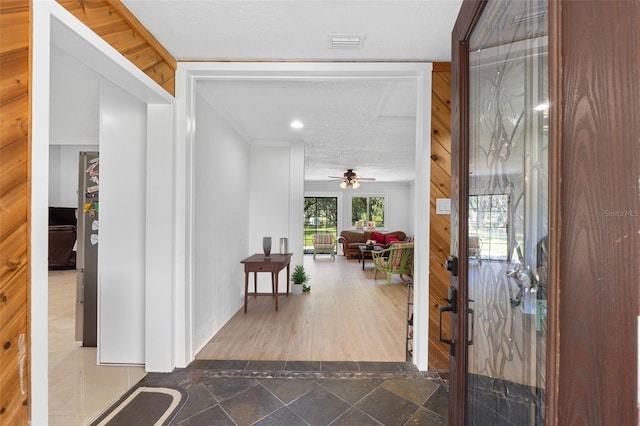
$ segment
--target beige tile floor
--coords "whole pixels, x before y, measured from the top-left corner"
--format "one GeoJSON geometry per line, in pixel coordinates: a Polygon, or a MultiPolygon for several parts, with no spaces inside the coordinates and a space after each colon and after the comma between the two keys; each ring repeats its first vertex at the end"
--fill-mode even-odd
{"type": "Polygon", "coordinates": [[[97,366],[96,348],[83,348],[80,342],[75,342],[75,271],[50,271],[49,278],[49,425],[79,426],[88,424],[103,411],[146,375],[143,367],[97,366]]]}

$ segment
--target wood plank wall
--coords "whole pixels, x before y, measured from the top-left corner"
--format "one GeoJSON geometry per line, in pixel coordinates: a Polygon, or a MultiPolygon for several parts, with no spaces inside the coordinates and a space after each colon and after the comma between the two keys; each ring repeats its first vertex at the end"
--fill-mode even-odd
{"type": "Polygon", "coordinates": [[[29,261],[29,202],[30,186],[29,163],[30,141],[29,58],[30,0],[2,0],[0,4],[0,424],[13,425],[27,424],[29,419],[30,386],[29,357],[29,290],[30,286],[29,261]]]}
{"type": "Polygon", "coordinates": [[[61,5],[112,46],[171,94],[175,95],[175,77],[176,61],[172,56],[119,0],[57,0],[61,5]]]}
{"type": "MultiPolygon", "coordinates": [[[[431,149],[431,197],[430,220],[431,225],[430,250],[430,280],[429,301],[430,305],[429,332],[429,370],[449,370],[449,346],[439,342],[439,315],[438,306],[446,303],[439,299],[446,297],[450,283],[449,272],[445,270],[444,263],[450,252],[450,215],[435,215],[435,208],[436,198],[450,198],[451,186],[451,63],[434,63],[432,76],[431,149]]],[[[449,336],[449,316],[444,316],[443,321],[443,336],[449,336]]]]}

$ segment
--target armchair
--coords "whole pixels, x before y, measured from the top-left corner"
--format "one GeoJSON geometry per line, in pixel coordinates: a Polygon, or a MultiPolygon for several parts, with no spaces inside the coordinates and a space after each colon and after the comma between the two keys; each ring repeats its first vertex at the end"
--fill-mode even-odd
{"type": "Polygon", "coordinates": [[[413,260],[414,246],[413,242],[408,242],[404,243],[395,243],[385,250],[371,252],[374,265],[374,280],[378,271],[380,271],[386,274],[387,284],[390,284],[391,276],[398,273],[402,279],[403,274],[413,275],[413,260]]]}
{"type": "Polygon", "coordinates": [[[330,233],[322,233],[318,234],[314,234],[313,239],[313,259],[315,259],[316,254],[322,253],[331,255],[331,259],[335,259],[336,247],[336,240],[334,235],[330,233]]]}

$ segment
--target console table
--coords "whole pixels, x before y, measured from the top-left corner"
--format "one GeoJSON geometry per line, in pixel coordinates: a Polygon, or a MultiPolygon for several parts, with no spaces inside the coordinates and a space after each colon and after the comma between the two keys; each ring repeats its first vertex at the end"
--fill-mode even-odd
{"type": "Polygon", "coordinates": [[[244,265],[245,273],[245,289],[244,312],[247,313],[248,287],[249,273],[254,272],[254,290],[253,294],[256,298],[259,295],[270,295],[275,298],[275,310],[278,311],[278,280],[279,272],[286,267],[287,273],[287,280],[286,295],[288,298],[290,279],[290,261],[292,253],[286,254],[271,254],[268,258],[263,254],[255,254],[241,261],[244,265]],[[257,272],[267,272],[271,273],[272,289],[272,293],[257,293],[257,272]]]}

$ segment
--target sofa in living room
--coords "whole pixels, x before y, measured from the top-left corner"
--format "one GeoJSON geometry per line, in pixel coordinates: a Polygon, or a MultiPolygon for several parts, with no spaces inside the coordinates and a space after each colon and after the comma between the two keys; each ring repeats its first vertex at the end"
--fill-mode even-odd
{"type": "Polygon", "coordinates": [[[385,233],[379,231],[371,230],[356,231],[350,230],[342,230],[337,242],[342,245],[343,254],[348,258],[360,258],[360,251],[358,246],[364,246],[367,240],[375,240],[377,245],[387,249],[394,241],[406,241],[406,234],[402,231],[396,231],[385,233]]]}
{"type": "Polygon", "coordinates": [[[57,207],[49,207],[48,247],[48,265],[49,269],[74,269],[76,266],[76,253],[75,249],[76,239],[76,232],[77,221],[75,208],[57,207]]]}

